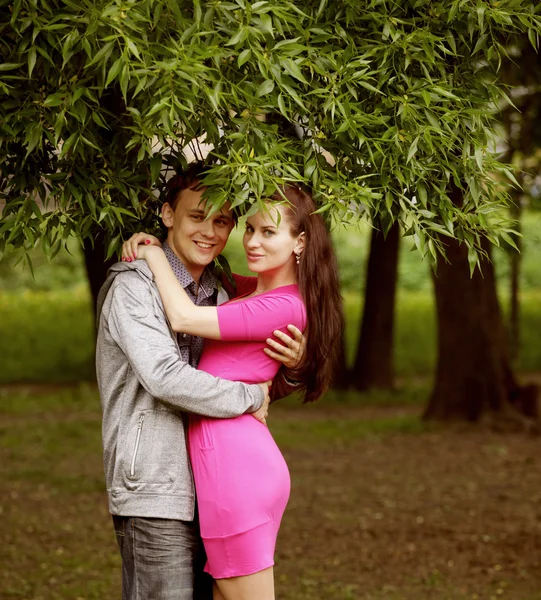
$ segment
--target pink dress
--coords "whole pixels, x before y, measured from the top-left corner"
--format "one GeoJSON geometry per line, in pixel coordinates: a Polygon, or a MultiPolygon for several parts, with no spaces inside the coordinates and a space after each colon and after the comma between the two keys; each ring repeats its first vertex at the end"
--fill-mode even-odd
{"type": "MultiPolygon", "coordinates": [[[[207,555],[206,571],[216,579],[253,574],[273,565],[276,540],[281,519],[289,497],[290,479],[286,463],[268,428],[249,414],[231,419],[216,419],[192,415],[189,430],[189,449],[196,487],[201,534],[207,555]]],[[[306,324],[306,311],[297,285],[289,285],[249,298],[231,301],[218,307],[218,317],[222,340],[206,340],[199,368],[215,376],[248,383],[258,383],[270,380],[276,375],[280,365],[264,353],[265,341],[277,328],[287,332],[286,326],[291,323],[303,331],[306,324]]],[[[246,279],[239,278],[239,293],[248,284],[246,279]]]]}

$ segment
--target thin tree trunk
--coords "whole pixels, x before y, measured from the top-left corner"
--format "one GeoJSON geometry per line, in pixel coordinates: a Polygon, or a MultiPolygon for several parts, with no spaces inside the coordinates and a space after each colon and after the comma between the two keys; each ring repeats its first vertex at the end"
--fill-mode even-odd
{"type": "MultiPolygon", "coordinates": [[[[520,286],[521,246],[520,235],[516,235],[514,239],[518,249],[511,248],[510,265],[511,269],[510,304],[509,331],[510,343],[510,354],[513,361],[518,360],[520,345],[520,309],[519,290],[520,286]]],[[[511,215],[515,222],[515,229],[520,234],[522,213],[520,191],[517,189],[511,209],[511,215]]]]}
{"type": "MultiPolygon", "coordinates": [[[[497,296],[494,266],[487,258],[481,261],[482,275],[477,268],[471,279],[466,246],[455,240],[446,239],[446,259],[439,257],[437,274],[433,277],[436,300],[438,327],[438,358],[435,384],[424,417],[443,421],[456,420],[475,422],[487,414],[505,420],[516,420],[518,412],[511,410],[511,405],[528,416],[537,417],[537,386],[519,387],[512,370],[509,359],[506,334],[497,296]]],[[[484,239],[483,246],[485,251],[490,254],[490,243],[484,239]]]]}
{"type": "Polygon", "coordinates": [[[115,256],[106,261],[105,259],[107,249],[105,243],[105,236],[100,230],[90,239],[85,239],[83,249],[85,263],[92,299],[92,305],[95,318],[96,316],[97,299],[100,288],[105,281],[109,267],[117,261],[115,256]]]}
{"type": "Polygon", "coordinates": [[[350,372],[348,368],[346,347],[345,328],[345,323],[343,318],[340,353],[334,373],[332,385],[332,388],[344,390],[348,388],[350,383],[350,372]]]}
{"type": "Polygon", "coordinates": [[[392,389],[394,384],[393,346],[399,247],[399,225],[394,223],[385,237],[381,231],[374,229],[372,233],[366,280],[364,307],[359,342],[352,375],[352,382],[356,389],[363,391],[374,388],[392,389]]]}

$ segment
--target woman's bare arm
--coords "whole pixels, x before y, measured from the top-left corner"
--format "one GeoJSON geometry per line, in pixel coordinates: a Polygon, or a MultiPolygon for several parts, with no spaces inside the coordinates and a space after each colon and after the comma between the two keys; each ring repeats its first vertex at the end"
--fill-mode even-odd
{"type": "Polygon", "coordinates": [[[153,245],[138,247],[138,258],[146,260],[153,273],[156,284],[164,305],[166,313],[172,328],[175,331],[212,339],[220,339],[217,307],[201,307],[194,304],[181,286],[172,269],[162,249],[153,245]]]}

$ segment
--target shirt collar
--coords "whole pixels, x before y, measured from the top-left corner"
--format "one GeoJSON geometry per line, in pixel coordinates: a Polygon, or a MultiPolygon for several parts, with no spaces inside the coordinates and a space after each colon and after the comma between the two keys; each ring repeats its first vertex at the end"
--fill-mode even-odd
{"type": "Polygon", "coordinates": [[[205,297],[210,297],[218,290],[218,284],[216,279],[207,266],[204,270],[199,281],[199,287],[185,266],[182,262],[170,247],[166,241],[162,244],[162,248],[174,272],[184,289],[189,289],[195,295],[197,291],[205,297]]]}

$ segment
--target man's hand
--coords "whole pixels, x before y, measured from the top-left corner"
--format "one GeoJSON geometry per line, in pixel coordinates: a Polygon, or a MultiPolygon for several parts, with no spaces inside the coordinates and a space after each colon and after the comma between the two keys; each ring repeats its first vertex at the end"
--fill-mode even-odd
{"type": "Polygon", "coordinates": [[[262,423],[266,425],[266,421],[268,414],[269,402],[270,404],[269,390],[272,383],[271,380],[267,382],[261,383],[259,385],[264,392],[265,396],[264,401],[260,408],[256,412],[252,413],[252,416],[262,423]]]}
{"type": "Polygon", "coordinates": [[[288,369],[294,369],[300,364],[304,357],[306,350],[306,338],[298,328],[290,324],[287,327],[292,336],[288,335],[278,330],[274,331],[273,335],[283,343],[282,344],[271,338],[267,338],[266,342],[270,348],[263,349],[267,355],[279,361],[288,369]]]}

